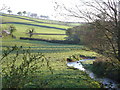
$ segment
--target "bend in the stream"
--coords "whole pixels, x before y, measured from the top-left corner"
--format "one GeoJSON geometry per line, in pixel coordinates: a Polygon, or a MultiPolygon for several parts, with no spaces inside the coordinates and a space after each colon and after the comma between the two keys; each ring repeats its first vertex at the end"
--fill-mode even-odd
{"type": "Polygon", "coordinates": [[[71,67],[81,70],[85,72],[93,79],[100,82],[101,83],[107,88],[119,88],[117,86],[117,82],[114,81],[108,78],[99,78],[92,72],[84,68],[81,62],[88,60],[96,60],[94,59],[83,59],[78,61],[72,62],[67,62],[67,66],[70,67],[71,67]]]}

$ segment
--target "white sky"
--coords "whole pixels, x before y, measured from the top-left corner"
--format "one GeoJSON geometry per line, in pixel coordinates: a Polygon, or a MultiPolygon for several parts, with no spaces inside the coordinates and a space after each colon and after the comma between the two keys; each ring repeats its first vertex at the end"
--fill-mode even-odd
{"type": "MultiPolygon", "coordinates": [[[[68,18],[70,17],[64,18],[56,13],[54,9],[55,2],[59,2],[61,4],[65,4],[66,6],[71,8],[71,7],[75,5],[73,4],[77,4],[81,2],[78,1],[89,1],[89,2],[93,0],[0,0],[0,8],[4,5],[9,6],[12,11],[13,14],[18,14],[16,13],[20,11],[22,12],[24,11],[33,13],[37,13],[39,15],[44,15],[48,16],[47,15],[51,17],[49,18],[55,19],[55,15],[56,17],[56,19],[59,20],[74,21],[76,20],[73,18],[68,18]]],[[[62,10],[60,11],[58,12],[65,12],[62,10]]],[[[4,12],[6,12],[5,10],[4,12]]]]}
{"type": "MultiPolygon", "coordinates": [[[[20,11],[22,12],[24,11],[33,13],[37,13],[39,15],[46,15],[50,16],[50,18],[59,20],[74,21],[72,18],[70,19],[71,18],[67,19],[69,18],[64,18],[60,16],[56,16],[56,11],[55,13],[54,7],[55,3],[54,3],[55,1],[58,2],[63,3],[68,6],[72,6],[73,2],[75,2],[74,0],[0,0],[0,8],[4,5],[10,7],[10,11],[11,9],[13,14],[18,14],[16,13],[20,11]]],[[[4,12],[8,12],[6,11],[1,11],[4,12]]]]}
{"type": "Polygon", "coordinates": [[[24,10],[28,12],[31,12],[41,14],[47,14],[45,15],[50,14],[53,12],[53,2],[52,4],[53,0],[1,0],[0,1],[2,1],[2,4],[6,4],[5,5],[10,7],[10,9],[14,12],[12,13],[17,13],[19,11],[24,11],[24,10]]]}

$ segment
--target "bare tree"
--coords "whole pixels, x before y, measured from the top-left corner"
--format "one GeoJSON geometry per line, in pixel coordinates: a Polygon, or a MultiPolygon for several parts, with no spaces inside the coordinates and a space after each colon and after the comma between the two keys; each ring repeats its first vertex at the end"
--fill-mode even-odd
{"type": "Polygon", "coordinates": [[[0,9],[0,11],[7,10],[11,8],[7,6],[3,4],[3,5],[0,9]]]}
{"type": "MultiPolygon", "coordinates": [[[[117,27],[118,33],[118,58],[120,62],[120,0],[118,6],[119,7],[118,12],[118,23],[117,27]]],[[[117,23],[117,22],[116,21],[116,23],[117,23]]]]}
{"type": "MultiPolygon", "coordinates": [[[[106,55],[114,55],[112,56],[120,61],[120,19],[119,15],[120,11],[119,12],[118,7],[120,7],[120,1],[118,0],[92,0],[88,2],[79,1],[80,4],[82,3],[82,5],[80,5],[77,4],[73,6],[74,5],[70,5],[73,7],[67,7],[63,4],[64,5],[59,5],[56,1],[56,9],[63,9],[67,11],[61,14],[64,15],[80,18],[78,19],[83,19],[94,26],[93,30],[91,34],[93,37],[94,38],[87,38],[89,39],[89,43],[88,44],[92,43],[93,44],[97,44],[95,45],[99,47],[95,47],[96,49],[97,50],[103,52],[108,54],[106,55]]],[[[85,37],[89,36],[91,35],[88,35],[85,37]]],[[[91,33],[88,33],[86,34],[90,34],[91,33]]]]}

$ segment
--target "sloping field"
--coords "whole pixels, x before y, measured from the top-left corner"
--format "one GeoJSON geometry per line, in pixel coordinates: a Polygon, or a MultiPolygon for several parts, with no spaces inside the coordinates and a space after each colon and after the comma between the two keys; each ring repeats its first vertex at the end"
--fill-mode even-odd
{"type": "Polygon", "coordinates": [[[60,24],[53,22],[55,23],[53,23],[48,20],[43,20],[37,19],[37,20],[33,18],[24,17],[20,16],[22,17],[19,16],[11,15],[2,15],[2,23],[16,23],[20,24],[18,23],[23,24],[30,24],[39,25],[48,26],[54,28],[64,29],[64,30],[68,28],[70,28],[70,26],[62,25],[58,25],[60,24]]]}
{"type": "MultiPolygon", "coordinates": [[[[66,58],[71,56],[72,55],[84,55],[93,56],[97,54],[91,51],[89,51],[81,50],[85,47],[81,45],[61,44],[50,43],[42,41],[32,41],[26,40],[10,39],[8,40],[4,40],[2,44],[3,45],[2,48],[4,50],[6,50],[6,46],[10,48],[11,48],[15,45],[18,47],[22,46],[23,48],[27,50],[30,46],[30,52],[34,54],[41,53],[49,60],[49,64],[52,68],[53,74],[51,74],[50,70],[47,69],[45,63],[44,66],[37,72],[32,73],[34,74],[29,74],[29,77],[26,77],[24,80],[25,84],[23,83],[18,87],[23,87],[27,88],[31,87],[40,88],[100,88],[100,84],[92,79],[85,73],[84,72],[79,70],[69,69],[66,64],[66,58]],[[29,84],[30,82],[31,84],[29,84]],[[30,85],[32,84],[32,86],[30,85]]],[[[12,61],[15,55],[15,52],[11,52],[7,57],[7,58],[2,59],[5,61],[4,65],[2,65],[2,67],[7,65],[7,63],[10,63],[11,59],[12,61]]],[[[16,64],[19,64],[22,60],[22,53],[20,49],[19,51],[18,58],[16,62],[16,64]]],[[[3,81],[3,86],[6,87],[5,83],[3,81]]],[[[4,81],[7,78],[3,78],[4,81]]],[[[40,65],[40,63],[36,64],[39,65],[40,65]]],[[[13,81],[12,79],[11,81],[13,81]]]]}
{"type": "Polygon", "coordinates": [[[54,24],[48,20],[44,21],[46,20],[41,21],[43,20],[37,19],[39,20],[27,17],[18,16],[12,15],[7,15],[5,14],[1,16],[0,17],[2,17],[2,27],[5,28],[9,27],[9,25],[14,25],[16,28],[17,29],[16,32],[15,32],[12,34],[18,38],[21,37],[29,37],[29,35],[25,33],[28,33],[28,29],[33,28],[34,28],[35,32],[33,33],[43,33],[50,34],[48,33],[53,34],[58,34],[56,35],[33,35],[33,39],[34,38],[49,39],[62,40],[67,36],[65,35],[57,35],[60,34],[65,34],[65,30],[68,28],[72,28],[70,26],[62,25],[60,25],[54,22],[54,24]]]}
{"type": "Polygon", "coordinates": [[[11,17],[25,20],[32,21],[40,23],[53,24],[57,25],[61,25],[71,27],[77,26],[82,24],[79,23],[73,22],[64,22],[52,20],[50,20],[38,19],[29,17],[23,16],[12,15],[2,14],[2,16],[11,17]]]}
{"type": "MultiPolygon", "coordinates": [[[[2,62],[5,62],[1,65],[4,70],[6,70],[7,75],[3,75],[2,82],[4,88],[10,88],[10,85],[13,89],[14,87],[21,88],[100,88],[100,84],[92,79],[85,73],[83,71],[71,69],[67,67],[66,63],[66,59],[67,57],[71,57],[73,55],[82,55],[95,56],[96,54],[95,52],[89,51],[85,51],[84,48],[86,48],[82,45],[69,44],[65,44],[51,43],[43,41],[20,40],[19,37],[30,37],[26,34],[29,28],[33,28],[35,29],[35,33],[44,33],[44,35],[33,35],[32,38],[38,38],[62,40],[66,37],[65,32],[65,30],[61,30],[60,28],[64,29],[69,28],[68,26],[55,24],[49,23],[44,22],[42,23],[30,20],[26,20],[29,19],[27,17],[23,17],[17,18],[14,16],[11,17],[3,16],[2,15],[4,24],[3,23],[2,28],[7,28],[11,24],[15,26],[17,30],[13,34],[18,38],[14,39],[10,39],[12,38],[9,36],[2,39],[2,46],[1,44],[2,49],[0,52],[3,52],[3,56],[5,55],[7,56],[5,57],[2,62]],[[48,63],[42,62],[37,63],[33,65],[33,69],[29,68],[29,72],[30,70],[35,71],[32,73],[28,72],[27,74],[25,73],[25,77],[23,76],[24,72],[20,73],[19,71],[23,71],[25,70],[19,69],[19,70],[16,68],[23,66],[23,68],[27,66],[27,64],[23,65],[19,65],[25,61],[32,60],[34,61],[32,62],[39,61],[38,59],[34,60],[34,55],[38,54],[36,53],[41,53],[46,57],[46,61],[48,58],[49,64],[53,73],[51,73],[50,68],[48,69],[47,67],[48,63]],[[15,48],[10,54],[6,55],[12,47],[15,47],[13,46],[22,47],[24,50],[15,48]],[[23,53],[26,49],[30,56],[31,57],[27,57],[26,53],[23,53]],[[36,72],[36,67],[34,70],[34,66],[38,66],[40,67],[36,72]],[[10,65],[16,66],[14,70],[12,66],[10,65]],[[43,27],[39,26],[41,25],[45,26],[43,27]],[[28,19],[21,19],[23,18],[27,18],[28,19]],[[55,27],[53,28],[48,28],[50,27],[55,27]],[[12,63],[15,61],[14,65],[12,63]],[[10,74],[9,74],[9,72],[14,74],[10,74]],[[59,34],[63,34],[64,35],[59,35],[59,34]],[[13,51],[15,50],[17,50],[17,51],[13,51]]],[[[44,59],[40,59],[41,61],[44,59]]]]}

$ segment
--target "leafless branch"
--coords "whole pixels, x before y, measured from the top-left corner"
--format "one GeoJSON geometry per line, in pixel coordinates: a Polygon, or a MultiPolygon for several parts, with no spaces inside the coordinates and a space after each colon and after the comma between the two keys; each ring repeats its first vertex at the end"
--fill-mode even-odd
{"type": "Polygon", "coordinates": [[[0,10],[1,11],[6,10],[11,8],[9,7],[8,7],[5,5],[4,4],[0,10]]]}

